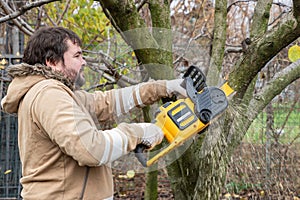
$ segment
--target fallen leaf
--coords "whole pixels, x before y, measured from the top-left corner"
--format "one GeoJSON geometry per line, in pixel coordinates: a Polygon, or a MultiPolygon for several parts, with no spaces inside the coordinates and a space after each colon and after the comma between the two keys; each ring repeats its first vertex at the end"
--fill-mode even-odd
{"type": "Polygon", "coordinates": [[[134,170],[129,170],[129,172],[128,170],[126,174],[128,178],[132,178],[136,175],[135,174],[134,170]]]}
{"type": "Polygon", "coordinates": [[[229,198],[231,197],[231,194],[230,193],[226,193],[224,196],[224,197],[229,198]]]}
{"type": "Polygon", "coordinates": [[[240,198],[240,195],[236,194],[231,195],[235,198],[240,198]]]}
{"type": "Polygon", "coordinates": [[[125,175],[117,175],[119,176],[117,177],[122,179],[123,178],[127,178],[127,176],[125,175]]]}

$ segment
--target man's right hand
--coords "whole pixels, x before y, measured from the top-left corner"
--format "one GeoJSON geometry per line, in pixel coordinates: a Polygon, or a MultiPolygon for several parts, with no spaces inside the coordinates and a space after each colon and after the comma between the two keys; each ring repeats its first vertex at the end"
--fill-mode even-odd
{"type": "Polygon", "coordinates": [[[157,125],[150,123],[138,123],[139,126],[144,130],[144,134],[143,135],[140,139],[140,144],[143,144],[148,147],[148,150],[150,150],[162,142],[164,135],[162,131],[157,125]]]}

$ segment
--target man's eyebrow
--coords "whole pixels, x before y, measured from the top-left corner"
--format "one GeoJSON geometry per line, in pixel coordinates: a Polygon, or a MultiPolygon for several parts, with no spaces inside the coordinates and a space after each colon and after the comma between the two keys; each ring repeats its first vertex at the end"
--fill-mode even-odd
{"type": "Polygon", "coordinates": [[[75,55],[79,55],[77,54],[81,55],[84,53],[82,51],[78,51],[73,54],[75,55]]]}

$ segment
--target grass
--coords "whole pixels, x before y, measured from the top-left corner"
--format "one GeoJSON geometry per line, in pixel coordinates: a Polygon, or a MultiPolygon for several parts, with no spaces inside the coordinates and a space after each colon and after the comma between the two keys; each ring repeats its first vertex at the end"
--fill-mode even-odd
{"type": "Polygon", "coordinates": [[[240,192],[250,190],[255,188],[256,190],[261,188],[261,184],[246,183],[242,181],[238,182],[235,182],[233,181],[225,185],[226,191],[227,191],[231,193],[239,194],[240,192]]]}
{"type": "MultiPolygon", "coordinates": [[[[275,140],[277,136],[280,143],[287,144],[294,140],[296,142],[300,142],[300,107],[299,105],[290,111],[293,103],[286,103],[284,104],[274,104],[273,107],[274,112],[273,119],[274,117],[273,129],[274,131],[270,133],[270,138],[275,140]],[[283,131],[279,131],[283,128],[283,131]],[[276,134],[276,132],[281,134],[276,134]]],[[[264,109],[253,122],[246,134],[244,138],[244,142],[257,143],[262,144],[266,142],[267,138],[266,122],[267,118],[267,114],[264,109]]]]}

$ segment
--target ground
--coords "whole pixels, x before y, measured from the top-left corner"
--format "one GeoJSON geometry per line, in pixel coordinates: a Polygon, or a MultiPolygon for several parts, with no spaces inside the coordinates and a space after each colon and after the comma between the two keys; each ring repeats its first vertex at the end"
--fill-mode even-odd
{"type": "MultiPolygon", "coordinates": [[[[266,155],[266,145],[241,144],[236,150],[234,155],[231,160],[226,183],[221,196],[220,199],[238,199],[242,200],[259,199],[275,199],[300,200],[300,144],[291,146],[285,145],[272,145],[266,155]]],[[[143,199],[145,184],[145,173],[135,173],[133,177],[128,177],[124,171],[120,170],[114,170],[115,194],[115,199],[130,199],[134,200],[139,199],[143,199]]],[[[174,199],[168,178],[166,170],[160,170],[158,178],[158,199],[165,200],[174,199]]]]}

